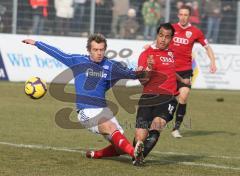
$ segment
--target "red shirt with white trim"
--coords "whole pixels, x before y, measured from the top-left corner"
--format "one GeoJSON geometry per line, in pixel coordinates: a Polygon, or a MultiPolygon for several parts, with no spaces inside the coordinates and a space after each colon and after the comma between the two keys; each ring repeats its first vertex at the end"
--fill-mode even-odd
{"type": "Polygon", "coordinates": [[[173,25],[173,26],[175,30],[174,36],[171,43],[169,47],[174,53],[176,67],[176,71],[180,71],[191,70],[192,68],[192,49],[195,42],[199,42],[202,46],[204,46],[208,45],[208,42],[204,35],[202,31],[196,27],[190,24],[186,27],[184,28],[178,23],[174,24],[173,25]]]}
{"type": "Polygon", "coordinates": [[[151,72],[151,76],[149,81],[145,84],[144,83],[143,93],[146,94],[159,94],[172,95],[176,95],[178,94],[177,90],[177,86],[175,66],[175,60],[172,51],[168,49],[164,50],[157,49],[155,45],[153,45],[149,47],[149,48],[142,52],[140,56],[139,57],[138,64],[139,68],[140,66],[146,69],[147,67],[147,58],[152,56],[154,60],[153,69],[151,72]]]}

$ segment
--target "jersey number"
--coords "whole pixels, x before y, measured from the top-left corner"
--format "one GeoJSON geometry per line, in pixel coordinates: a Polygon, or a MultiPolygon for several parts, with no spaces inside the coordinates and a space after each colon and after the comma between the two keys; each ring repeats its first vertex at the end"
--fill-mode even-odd
{"type": "Polygon", "coordinates": [[[171,114],[173,114],[174,106],[173,107],[170,103],[168,107],[169,114],[173,115],[171,114]]]}

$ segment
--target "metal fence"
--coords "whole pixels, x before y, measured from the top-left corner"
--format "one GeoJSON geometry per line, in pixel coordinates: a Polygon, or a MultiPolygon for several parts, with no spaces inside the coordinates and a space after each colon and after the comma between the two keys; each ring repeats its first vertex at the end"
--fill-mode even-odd
{"type": "MultiPolygon", "coordinates": [[[[146,34],[146,20],[148,14],[143,14],[144,3],[152,0],[48,0],[48,5],[46,9],[42,7],[35,8],[30,4],[31,0],[0,0],[0,33],[6,33],[29,34],[44,35],[77,36],[75,37],[86,36],[90,33],[99,32],[104,34],[110,38],[129,39],[152,40],[151,35],[155,30],[149,32],[149,34],[146,34]],[[48,10],[46,15],[44,10],[48,10]]],[[[182,2],[192,7],[193,11],[191,18],[191,22],[199,27],[207,36],[209,23],[209,14],[206,9],[210,6],[208,3],[213,2],[213,9],[219,6],[220,13],[218,14],[219,20],[219,29],[216,40],[212,40],[210,34],[208,38],[212,43],[229,44],[240,44],[240,0],[186,0],[182,2]]],[[[177,9],[181,2],[180,0],[155,0],[159,7],[156,7],[156,12],[157,24],[164,22],[177,22],[177,9]]],[[[147,12],[154,11],[154,7],[147,12]]],[[[212,29],[218,28],[215,24],[212,29]]]]}

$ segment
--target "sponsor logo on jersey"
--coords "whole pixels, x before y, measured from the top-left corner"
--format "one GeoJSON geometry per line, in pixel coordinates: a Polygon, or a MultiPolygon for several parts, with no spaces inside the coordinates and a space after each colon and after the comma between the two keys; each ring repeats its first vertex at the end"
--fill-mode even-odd
{"type": "Polygon", "coordinates": [[[107,74],[102,71],[94,71],[94,70],[90,68],[86,70],[86,76],[88,77],[92,76],[90,77],[97,77],[106,78],[107,76],[107,74]]]}
{"type": "Polygon", "coordinates": [[[187,38],[190,38],[192,36],[192,32],[190,31],[186,31],[185,35],[186,35],[187,38]]]}
{"type": "Polygon", "coordinates": [[[175,37],[173,39],[174,43],[187,45],[188,43],[189,45],[189,40],[185,38],[175,37]]]}
{"type": "Polygon", "coordinates": [[[109,66],[107,65],[103,65],[103,68],[107,70],[109,70],[109,66]]]}
{"type": "Polygon", "coordinates": [[[161,56],[160,59],[163,63],[174,63],[174,59],[173,58],[161,56]]]}

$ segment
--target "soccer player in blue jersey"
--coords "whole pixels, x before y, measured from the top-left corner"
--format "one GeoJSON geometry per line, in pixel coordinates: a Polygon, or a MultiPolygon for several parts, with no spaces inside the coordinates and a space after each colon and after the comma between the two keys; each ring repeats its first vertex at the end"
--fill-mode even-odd
{"type": "Polygon", "coordinates": [[[64,64],[73,70],[75,85],[75,89],[77,97],[76,100],[76,105],[78,114],[78,118],[81,124],[86,128],[95,133],[103,135],[111,144],[105,148],[97,151],[88,151],[85,155],[89,158],[97,158],[117,156],[124,154],[128,154],[136,160],[132,161],[134,165],[141,165],[143,158],[143,143],[139,141],[135,148],[134,148],[123,134],[123,130],[114,116],[112,111],[107,106],[105,96],[106,91],[116,83],[119,79],[137,79],[141,77],[145,77],[147,75],[145,71],[140,71],[136,72],[123,66],[120,62],[110,60],[104,56],[107,46],[107,42],[104,36],[100,34],[93,34],[89,36],[87,43],[87,48],[89,55],[71,54],[67,54],[56,48],[45,43],[29,39],[23,40],[23,43],[34,45],[44,52],[48,54],[64,64]]]}

